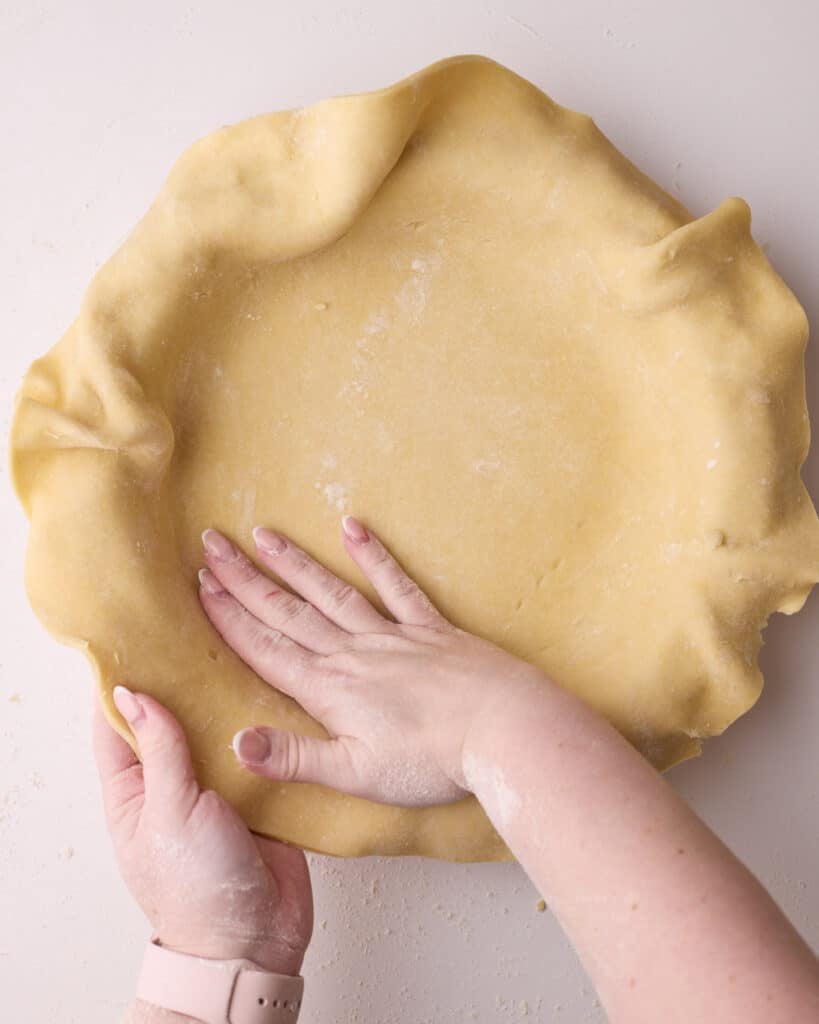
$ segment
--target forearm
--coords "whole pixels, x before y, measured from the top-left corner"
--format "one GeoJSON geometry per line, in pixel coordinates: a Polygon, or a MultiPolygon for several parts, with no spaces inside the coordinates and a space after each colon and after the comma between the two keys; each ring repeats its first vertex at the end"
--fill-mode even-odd
{"type": "Polygon", "coordinates": [[[819,1009],[819,981],[815,959],[762,887],[639,754],[607,723],[571,695],[548,683],[504,693],[477,719],[465,741],[463,762],[466,779],[515,855],[537,885],[575,945],[613,1021],[718,1021],[723,1024],[804,1020],[819,1009]]]}

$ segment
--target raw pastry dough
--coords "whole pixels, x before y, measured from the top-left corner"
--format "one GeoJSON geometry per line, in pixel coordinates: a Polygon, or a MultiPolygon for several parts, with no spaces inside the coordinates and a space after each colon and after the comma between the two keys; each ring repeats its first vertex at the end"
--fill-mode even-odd
{"type": "Polygon", "coordinates": [[[76,323],[25,379],[13,429],[13,477],[32,524],[26,579],[33,607],[53,634],[84,649],[96,668],[110,720],[128,738],[109,696],[116,680],[155,694],[184,722],[201,782],[229,796],[253,829],[336,855],[417,854],[467,861],[510,856],[474,799],[431,809],[391,808],[312,785],[273,785],[237,768],[229,744],[235,730],[254,721],[325,735],[293,702],[261,682],[220,640],[200,610],[195,590],[202,528],[214,524],[248,547],[257,522],[285,530],[336,572],[362,585],[339,542],[339,517],[351,510],[371,524],[452,621],[534,661],[609,717],[660,768],[690,756],[752,705],[762,686],[755,658],[768,614],[798,610],[819,574],[819,525],[798,473],[809,443],[803,382],[804,312],[750,236],[748,206],[734,197],[698,221],[618,153],[587,116],[562,108],[514,74],[483,58],[465,57],[442,62],[382,91],[260,117],[214,132],[183,154],[147,215],[90,284],[76,323]]]}

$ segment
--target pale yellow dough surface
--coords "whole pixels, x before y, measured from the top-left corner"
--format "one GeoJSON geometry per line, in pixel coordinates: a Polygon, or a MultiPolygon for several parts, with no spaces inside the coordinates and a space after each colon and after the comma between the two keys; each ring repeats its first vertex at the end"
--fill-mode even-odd
{"type": "Polygon", "coordinates": [[[806,315],[750,236],[748,207],[734,198],[698,221],[618,153],[588,117],[562,108],[514,74],[482,58],[454,58],[379,92],[259,117],[215,132],[183,154],[147,215],[91,283],[75,324],[25,378],[13,428],[12,453],[15,484],[32,522],[26,579],[33,607],[53,634],[84,649],[94,664],[110,720],[128,738],[110,698],[118,680],[164,701],[184,723],[201,782],[224,793],[256,830],[332,855],[419,854],[454,860],[504,859],[510,855],[474,799],[430,809],[391,808],[313,785],[273,784],[237,768],[229,743],[235,730],[254,722],[325,734],[296,704],[257,678],[221,641],[199,608],[196,584],[202,528],[217,525],[249,548],[255,523],[283,530],[339,574],[362,586],[338,540],[341,513],[354,512],[373,526],[449,618],[536,663],[607,716],[660,768],[697,753],[700,738],[719,733],[752,705],[760,692],[759,633],[771,611],[797,611],[819,575],[819,524],[799,475],[809,438],[803,376],[806,315]]]}

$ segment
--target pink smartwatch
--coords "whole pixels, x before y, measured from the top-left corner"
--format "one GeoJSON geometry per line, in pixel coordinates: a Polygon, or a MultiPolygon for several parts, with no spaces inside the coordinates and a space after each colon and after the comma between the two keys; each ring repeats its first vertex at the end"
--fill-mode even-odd
{"type": "Polygon", "coordinates": [[[190,1017],[205,1024],[296,1024],[301,1006],[304,983],[303,977],[281,975],[266,971],[247,960],[213,960],[181,953],[164,947],[154,938],[146,949],[137,989],[137,997],[141,1000],[190,1017]]]}

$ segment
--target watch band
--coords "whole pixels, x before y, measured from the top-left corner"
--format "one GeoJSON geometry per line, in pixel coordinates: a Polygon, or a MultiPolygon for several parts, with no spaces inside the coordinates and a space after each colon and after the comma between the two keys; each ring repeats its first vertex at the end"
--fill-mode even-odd
{"type": "Polygon", "coordinates": [[[304,981],[301,976],[287,976],[265,971],[246,960],[213,960],[190,955],[163,947],[154,938],[146,949],[137,989],[138,999],[193,1018],[206,1024],[296,1024],[302,1001],[304,981]]]}

